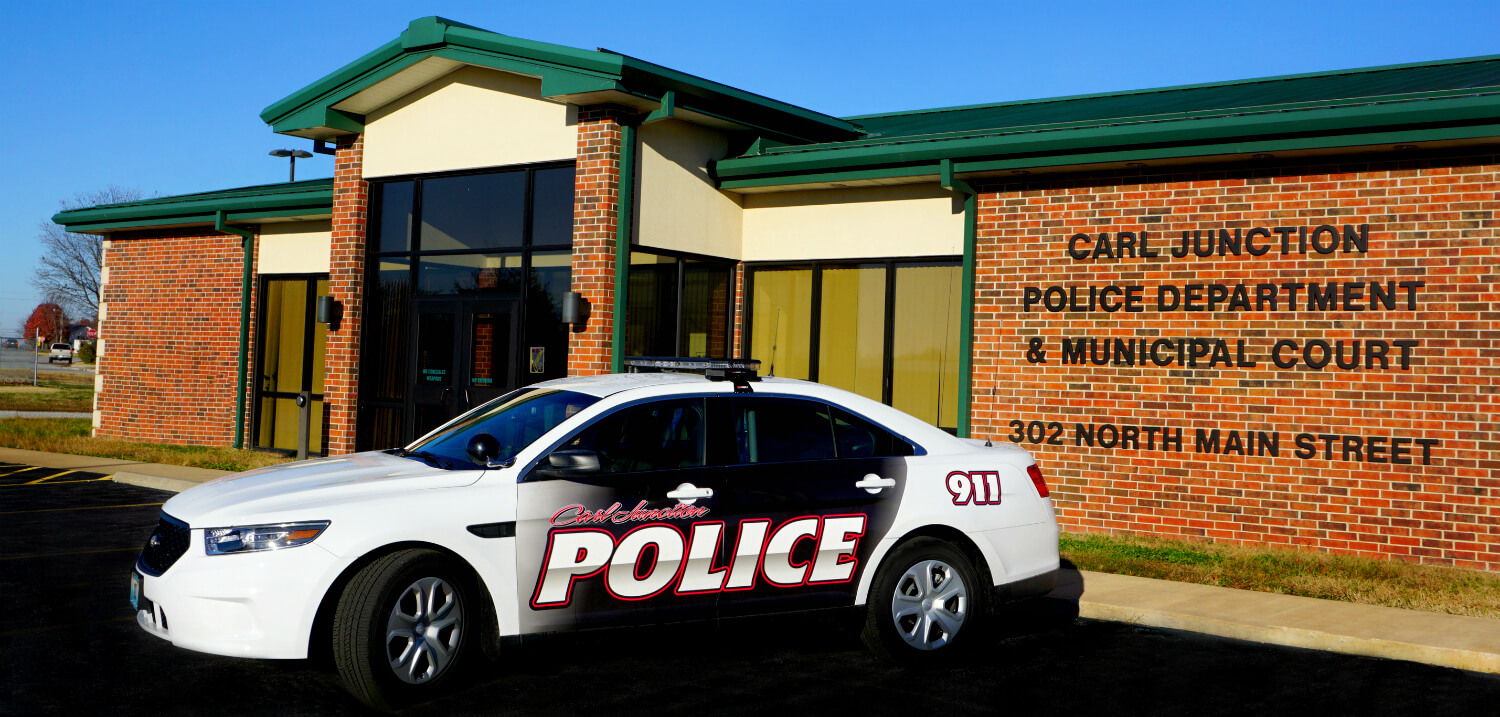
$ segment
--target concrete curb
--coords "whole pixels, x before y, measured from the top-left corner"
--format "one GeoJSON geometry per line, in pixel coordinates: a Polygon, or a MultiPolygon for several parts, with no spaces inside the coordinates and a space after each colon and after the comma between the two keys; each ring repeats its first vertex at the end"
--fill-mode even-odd
{"type": "Polygon", "coordinates": [[[1354,655],[1409,661],[1473,671],[1500,674],[1500,654],[1409,643],[1376,638],[1360,637],[1286,626],[1260,626],[1220,619],[1126,606],[1103,604],[1085,600],[1079,603],[1079,617],[1181,630],[1268,644],[1311,649],[1354,655]]]}
{"type": "Polygon", "coordinates": [[[1500,620],[1359,604],[1118,575],[1066,570],[1051,598],[1076,601],[1080,617],[1188,631],[1262,643],[1413,662],[1500,675],[1500,620]]]}
{"type": "Polygon", "coordinates": [[[116,471],[112,477],[113,481],[125,484],[178,493],[201,484],[206,481],[171,477],[126,471],[116,471]]]}

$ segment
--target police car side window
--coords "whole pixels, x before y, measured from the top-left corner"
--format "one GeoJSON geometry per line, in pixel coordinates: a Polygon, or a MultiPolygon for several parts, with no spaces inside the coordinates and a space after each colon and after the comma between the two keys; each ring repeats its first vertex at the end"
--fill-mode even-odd
{"type": "Polygon", "coordinates": [[[828,459],[836,458],[831,419],[827,405],[815,402],[789,399],[743,399],[735,402],[733,407],[735,440],[739,463],[766,463],[828,459]]]}
{"type": "Polygon", "coordinates": [[[568,448],[588,448],[600,454],[601,473],[628,473],[704,466],[704,420],[702,399],[655,402],[625,408],[603,418],[567,444],[568,448]]]}
{"type": "Polygon", "coordinates": [[[839,458],[855,458],[901,456],[909,456],[914,454],[914,450],[908,442],[865,420],[836,407],[832,407],[832,417],[839,458]]]}

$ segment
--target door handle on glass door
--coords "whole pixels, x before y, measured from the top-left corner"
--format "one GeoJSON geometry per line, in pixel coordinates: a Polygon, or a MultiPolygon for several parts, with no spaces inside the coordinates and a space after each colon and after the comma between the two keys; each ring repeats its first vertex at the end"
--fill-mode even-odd
{"type": "Polygon", "coordinates": [[[679,485],[676,489],[670,491],[665,495],[670,499],[676,499],[682,504],[687,505],[691,505],[695,503],[697,499],[704,498],[711,498],[714,491],[710,488],[699,488],[690,483],[684,483],[679,485]]]}
{"type": "Polygon", "coordinates": [[[871,494],[877,494],[885,488],[894,487],[896,483],[895,479],[884,478],[872,473],[866,475],[860,480],[855,483],[855,487],[864,489],[871,494]]]}

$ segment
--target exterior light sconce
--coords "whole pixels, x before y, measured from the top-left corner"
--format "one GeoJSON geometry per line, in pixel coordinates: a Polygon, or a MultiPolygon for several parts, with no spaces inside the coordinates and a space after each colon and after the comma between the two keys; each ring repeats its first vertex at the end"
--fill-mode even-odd
{"type": "Polygon", "coordinates": [[[342,311],[342,304],[331,296],[319,296],[316,302],[316,322],[328,324],[328,329],[336,331],[340,322],[342,311]]]}
{"type": "Polygon", "coordinates": [[[588,301],[578,292],[569,291],[565,293],[562,304],[562,321],[570,326],[571,330],[578,332],[582,331],[590,313],[590,307],[588,301]]]}

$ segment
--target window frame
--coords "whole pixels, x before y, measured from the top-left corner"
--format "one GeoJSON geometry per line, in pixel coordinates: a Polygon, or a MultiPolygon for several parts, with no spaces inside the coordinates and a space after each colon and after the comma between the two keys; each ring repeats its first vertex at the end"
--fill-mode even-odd
{"type": "MultiPolygon", "coordinates": [[[[295,399],[301,392],[293,393],[262,390],[260,379],[264,372],[267,324],[266,311],[269,282],[280,280],[304,281],[308,287],[306,305],[308,321],[303,333],[302,364],[304,368],[302,385],[310,392],[314,380],[312,370],[315,341],[313,333],[321,327],[325,332],[328,325],[316,322],[317,282],[330,280],[329,273],[297,273],[293,274],[261,274],[257,275],[255,305],[255,347],[252,374],[255,378],[249,415],[251,449],[282,454],[295,454],[295,449],[282,449],[259,445],[261,437],[262,398],[295,399]]],[[[322,424],[318,429],[325,438],[328,421],[327,405],[325,401],[322,424]]],[[[320,439],[321,451],[309,455],[328,456],[327,440],[320,439]]],[[[309,401],[324,401],[325,393],[309,393],[309,401]]]]}
{"type": "MultiPolygon", "coordinates": [[[[685,357],[684,340],[684,297],[686,285],[686,268],[688,260],[720,265],[726,270],[729,278],[724,318],[727,329],[722,349],[725,357],[732,357],[734,353],[734,316],[737,298],[736,289],[741,269],[740,263],[733,259],[683,251],[649,247],[632,243],[629,252],[672,258],[676,270],[675,293],[675,324],[673,337],[674,351],[669,357],[685,357]]],[[[630,320],[627,307],[626,323],[630,320]]]]}

